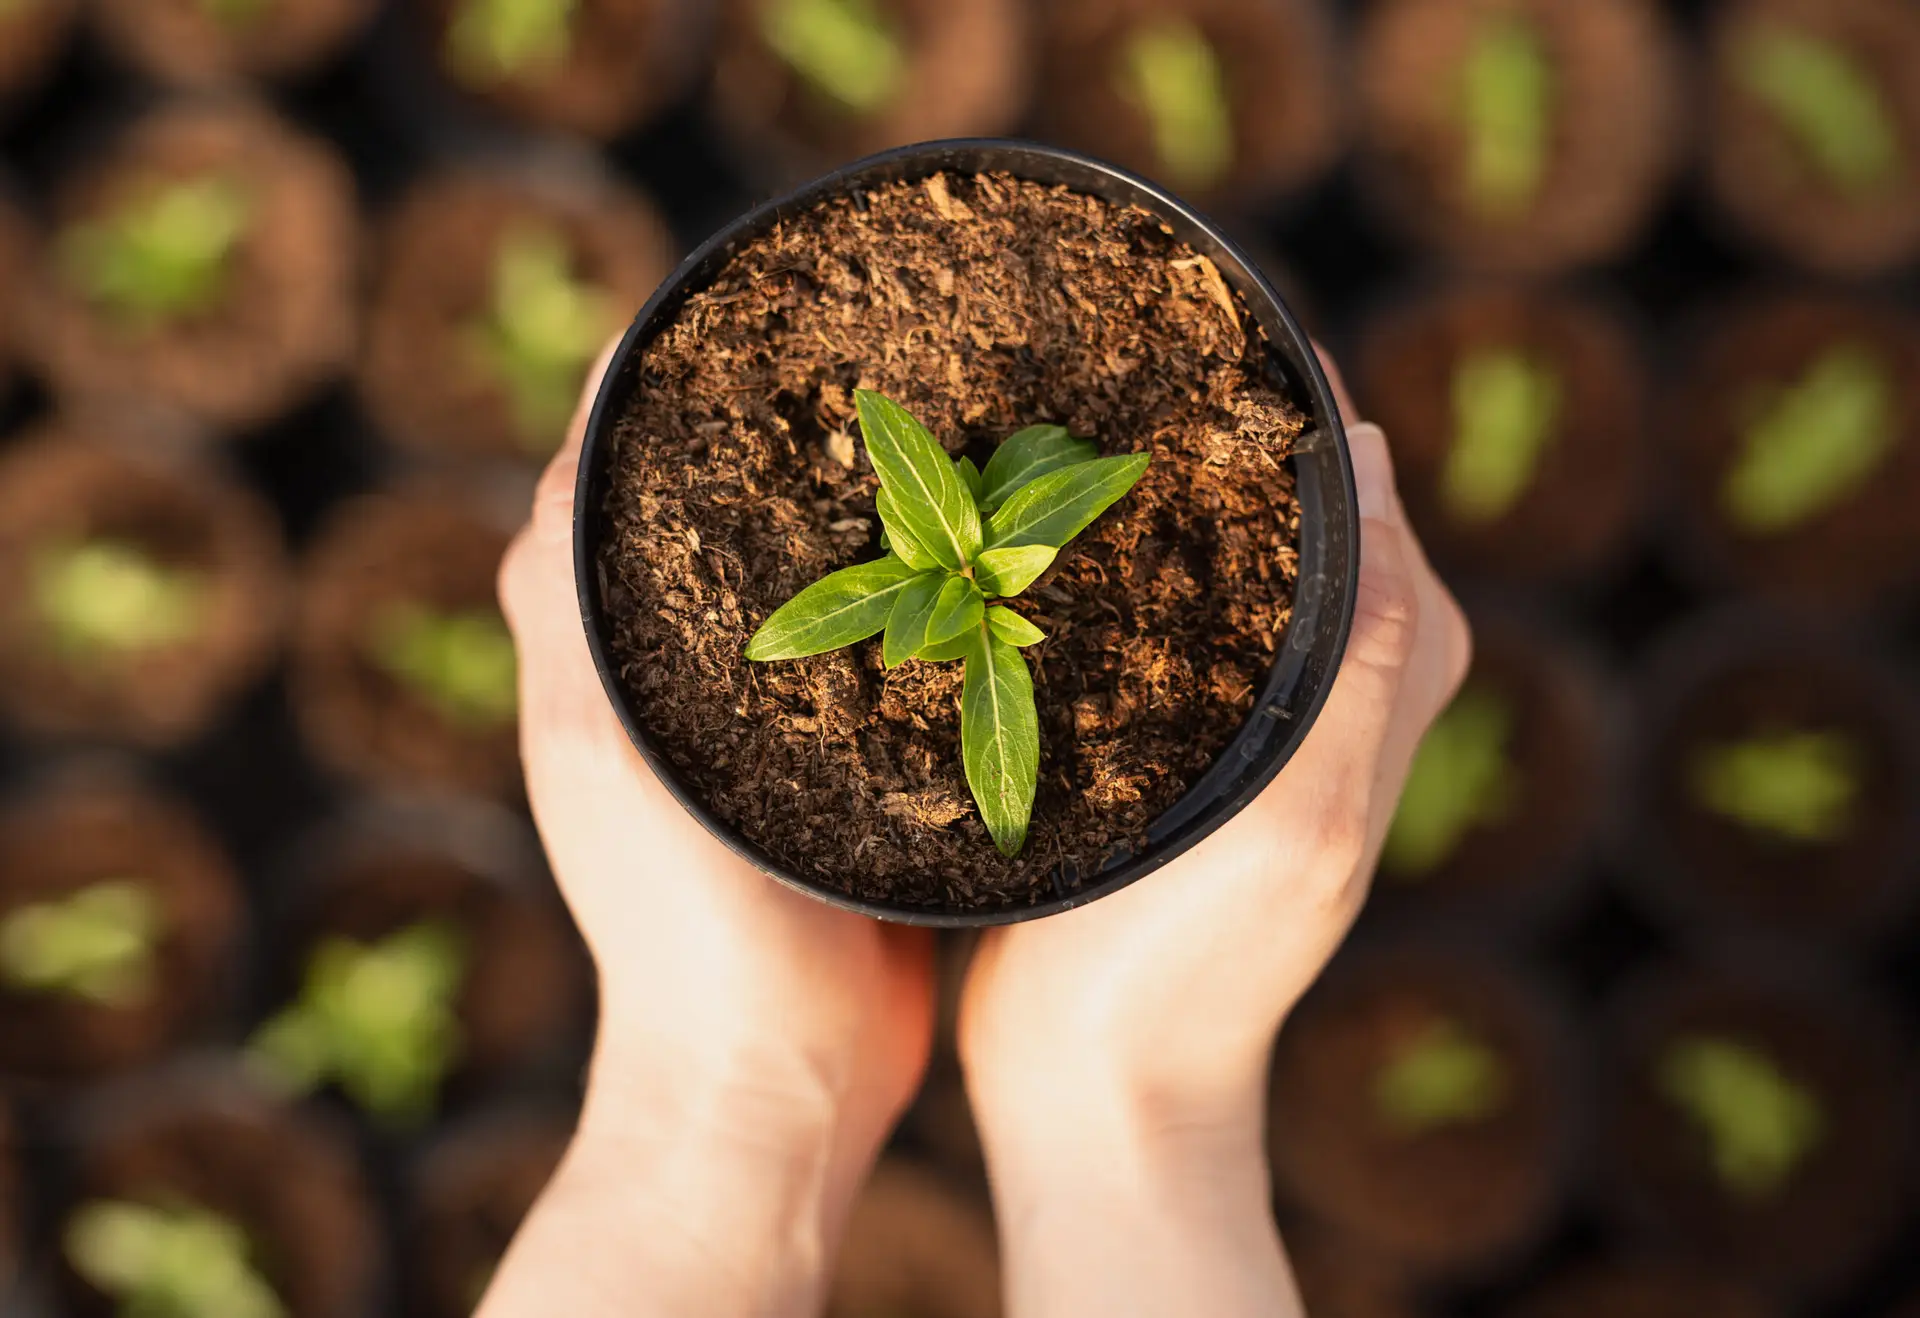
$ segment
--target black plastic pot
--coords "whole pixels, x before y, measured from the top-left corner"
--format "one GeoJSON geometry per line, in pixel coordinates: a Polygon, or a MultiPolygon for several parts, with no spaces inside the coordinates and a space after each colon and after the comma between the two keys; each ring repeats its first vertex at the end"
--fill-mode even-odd
{"type": "Polygon", "coordinates": [[[676,798],[725,845],[775,879],[844,910],[903,923],[942,926],[1004,925],[1070,910],[1119,890],[1169,863],[1219,828],[1270,783],[1304,740],[1328,694],[1347,642],[1358,578],[1359,518],[1345,433],[1332,393],[1305,332],[1250,259],[1229,241],[1218,226],[1166,191],[1116,167],[1066,150],[1015,141],[986,139],[933,142],[897,149],[855,163],[741,216],[696,250],[655,294],[626,333],[600,386],[589,420],[576,487],[574,538],[576,589],[592,656],[606,692],[634,745],[676,798]],[[1254,710],[1232,742],[1188,794],[1151,825],[1145,850],[1118,855],[1076,887],[1056,871],[1053,894],[1024,907],[972,910],[858,900],[800,876],[716,818],[680,778],[669,758],[655,745],[609,654],[609,622],[600,593],[597,557],[604,529],[613,433],[640,384],[639,361],[654,338],[672,323],[689,297],[710,283],[740,247],[824,201],[885,183],[919,180],[941,171],[1004,171],[1024,180],[1067,187],[1118,205],[1135,205],[1161,218],[1176,238],[1213,261],[1270,345],[1266,361],[1272,381],[1309,409],[1312,422],[1293,460],[1301,509],[1300,568],[1292,622],[1254,710]]]}

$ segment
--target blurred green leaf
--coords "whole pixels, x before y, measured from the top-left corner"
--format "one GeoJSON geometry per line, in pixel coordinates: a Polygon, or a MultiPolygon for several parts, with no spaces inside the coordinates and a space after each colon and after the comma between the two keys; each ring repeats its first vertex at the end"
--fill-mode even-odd
{"type": "Polygon", "coordinates": [[[1739,824],[1798,844],[1830,845],[1844,840],[1855,827],[1864,771],[1862,751],[1852,738],[1838,731],[1768,732],[1735,742],[1698,748],[1691,763],[1689,777],[1694,797],[1703,808],[1739,824]]]}
{"type": "Polygon", "coordinates": [[[245,1230],[231,1219],[195,1205],[180,1203],[161,1205],[122,1200],[92,1200],[81,1205],[66,1222],[62,1246],[69,1265],[88,1285],[117,1301],[120,1318],[287,1318],[287,1310],[252,1260],[252,1248],[245,1230]]]}
{"type": "Polygon", "coordinates": [[[200,10],[219,25],[232,29],[239,29],[249,27],[264,17],[276,0],[195,0],[200,10]]]}
{"type": "Polygon", "coordinates": [[[513,640],[498,610],[488,608],[443,612],[415,602],[392,604],[375,617],[368,638],[370,656],[378,666],[447,721],[464,728],[483,730],[512,722],[517,714],[517,660],[513,640]]]}
{"type": "Polygon", "coordinates": [[[1791,1078],[1765,1050],[1733,1039],[1691,1035],[1674,1041],[1658,1059],[1657,1082],[1661,1093],[1682,1110],[1706,1140],[1711,1163],[1722,1184],[1738,1198],[1753,1201],[1771,1200],[1784,1190],[1826,1136],[1826,1118],[1815,1093],[1791,1078]]]}
{"type": "Polygon", "coordinates": [[[208,312],[220,304],[227,292],[234,256],[249,230],[253,208],[247,189],[238,179],[208,176],[154,186],[101,219],[74,224],[58,236],[57,261],[66,278],[86,297],[136,329],[145,330],[208,312]]]}
{"type": "Polygon", "coordinates": [[[878,5],[869,0],[760,0],[761,33],[768,47],[812,88],[841,110],[857,115],[871,115],[892,102],[903,89],[908,66],[905,48],[878,5]]]}
{"type": "Polygon", "coordinates": [[[1235,154],[1233,108],[1225,71],[1216,49],[1196,24],[1168,14],[1136,27],[1125,40],[1120,56],[1119,81],[1121,94],[1138,108],[1148,121],[1158,159],[1170,183],[1179,188],[1206,190],[1221,184],[1232,170],[1235,154]]]}
{"type": "Polygon", "coordinates": [[[1527,210],[1538,197],[1552,158],[1553,117],[1557,92],[1550,52],[1534,23],[1516,14],[1502,13],[1483,18],[1461,72],[1460,106],[1466,136],[1465,187],[1467,201],[1482,214],[1500,218],[1527,210]]]}
{"type": "Polygon", "coordinates": [[[127,1007],[142,1001],[152,984],[154,948],[163,931],[159,904],[147,886],[133,880],[108,880],[83,887],[61,898],[21,905],[0,918],[0,980],[16,991],[69,996],[106,1007],[127,1007]]]}
{"type": "Polygon", "coordinates": [[[1456,364],[1452,382],[1453,436],[1441,476],[1441,499],[1454,518],[1465,523],[1490,523],[1509,513],[1529,488],[1543,456],[1558,430],[1561,401],[1561,377],[1550,365],[1508,348],[1471,351],[1456,364]]]}
{"type": "Polygon", "coordinates": [[[475,84],[488,85],[524,75],[549,71],[562,64],[572,52],[574,22],[581,0],[460,0],[446,34],[447,57],[454,73],[475,84]]]}
{"type": "Polygon", "coordinates": [[[1456,1019],[1436,1020],[1417,1037],[1404,1043],[1375,1076],[1372,1096],[1376,1113],[1392,1133],[1401,1138],[1416,1138],[1443,1129],[1480,1123],[1499,1112],[1506,1099],[1510,1081],[1503,1058],[1456,1019]]]}
{"type": "Polygon", "coordinates": [[[1448,862],[1471,829],[1499,823],[1508,816],[1521,787],[1507,748],[1513,734],[1514,714],[1504,696],[1482,683],[1470,682],[1432,725],[1417,751],[1383,848],[1382,868],[1398,880],[1418,880],[1448,862]]]}
{"type": "Polygon", "coordinates": [[[155,651],[191,642],[201,634],[207,622],[211,591],[205,573],[163,565],[138,547],[116,541],[103,539],[53,543],[33,556],[31,584],[34,609],[53,647],[79,660],[90,661],[155,651]]]}
{"type": "Polygon", "coordinates": [[[1854,197],[1869,195],[1897,183],[1905,170],[1894,113],[1873,71],[1842,45],[1778,22],[1763,20],[1749,24],[1734,45],[1734,71],[1741,86],[1769,109],[1828,182],[1854,197]]]}
{"type": "Polygon", "coordinates": [[[1895,376],[1869,347],[1840,344],[1821,355],[1798,382],[1756,397],[1752,421],[1743,432],[1743,448],[1720,490],[1722,507],[1738,526],[1755,535],[1785,532],[1831,509],[1863,488],[1895,445],[1899,429],[1895,376]]]}

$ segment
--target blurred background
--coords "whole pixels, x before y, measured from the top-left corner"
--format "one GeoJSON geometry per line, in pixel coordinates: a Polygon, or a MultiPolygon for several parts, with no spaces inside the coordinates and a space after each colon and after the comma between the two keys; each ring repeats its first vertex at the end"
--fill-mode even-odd
{"type": "MultiPolygon", "coordinates": [[[[1478,625],[1476,671],[1422,750],[1361,927],[1278,1041],[1273,1084],[1275,1200],[1315,1318],[1439,1315],[1908,1318],[1920,1312],[1920,1223],[1912,1204],[1920,755],[1913,705],[1920,662],[1920,4],[1879,0],[0,0],[0,1078],[7,1094],[0,1222],[8,1314],[248,1318],[466,1314],[567,1136],[591,1024],[590,974],[526,822],[514,758],[514,655],[493,602],[493,569],[598,348],[690,248],[756,199],[876,148],[939,136],[1022,134],[1081,148],[1154,176],[1222,220],[1342,364],[1363,413],[1386,424],[1412,516],[1478,625]]],[[[984,1176],[948,1048],[857,1212],[832,1305],[838,1318],[985,1318],[999,1311],[984,1176]]],[[[950,992],[968,948],[943,943],[950,992]]]]}

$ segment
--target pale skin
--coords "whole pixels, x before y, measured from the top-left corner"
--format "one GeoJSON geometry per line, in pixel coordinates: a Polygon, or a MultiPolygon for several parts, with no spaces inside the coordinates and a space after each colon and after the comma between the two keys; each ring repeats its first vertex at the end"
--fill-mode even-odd
{"type": "MultiPolygon", "coordinates": [[[[925,1071],[934,1015],[928,935],[846,914],[780,887],[732,855],[679,807],[630,746],[603,693],[586,648],[574,595],[570,535],[583,406],[501,571],[501,597],[521,654],[521,731],[530,800],[557,879],[598,965],[603,1020],[574,1145],[497,1272],[479,1318],[787,1318],[820,1313],[848,1205],[925,1071]]],[[[1343,938],[1361,904],[1417,741],[1465,676],[1468,628],[1408,528],[1379,428],[1349,426],[1363,521],[1361,595],[1345,661],[1321,718],[1289,766],[1254,803],[1207,841],[1151,878],[1078,911],[991,932],[981,942],[963,990],[958,1043],[996,1197],[1010,1318],[1203,1314],[1218,1318],[1296,1318],[1303,1313],[1271,1211],[1262,1130],[1271,1037],[1343,938]]]]}

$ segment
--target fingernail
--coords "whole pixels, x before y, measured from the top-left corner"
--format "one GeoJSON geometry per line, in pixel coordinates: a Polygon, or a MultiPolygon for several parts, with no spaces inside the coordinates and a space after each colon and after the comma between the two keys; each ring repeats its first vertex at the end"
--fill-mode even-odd
{"type": "Polygon", "coordinates": [[[1394,505],[1395,489],[1393,472],[1384,432],[1374,423],[1360,423],[1349,428],[1347,432],[1360,510],[1363,516],[1386,517],[1394,505]]]}

